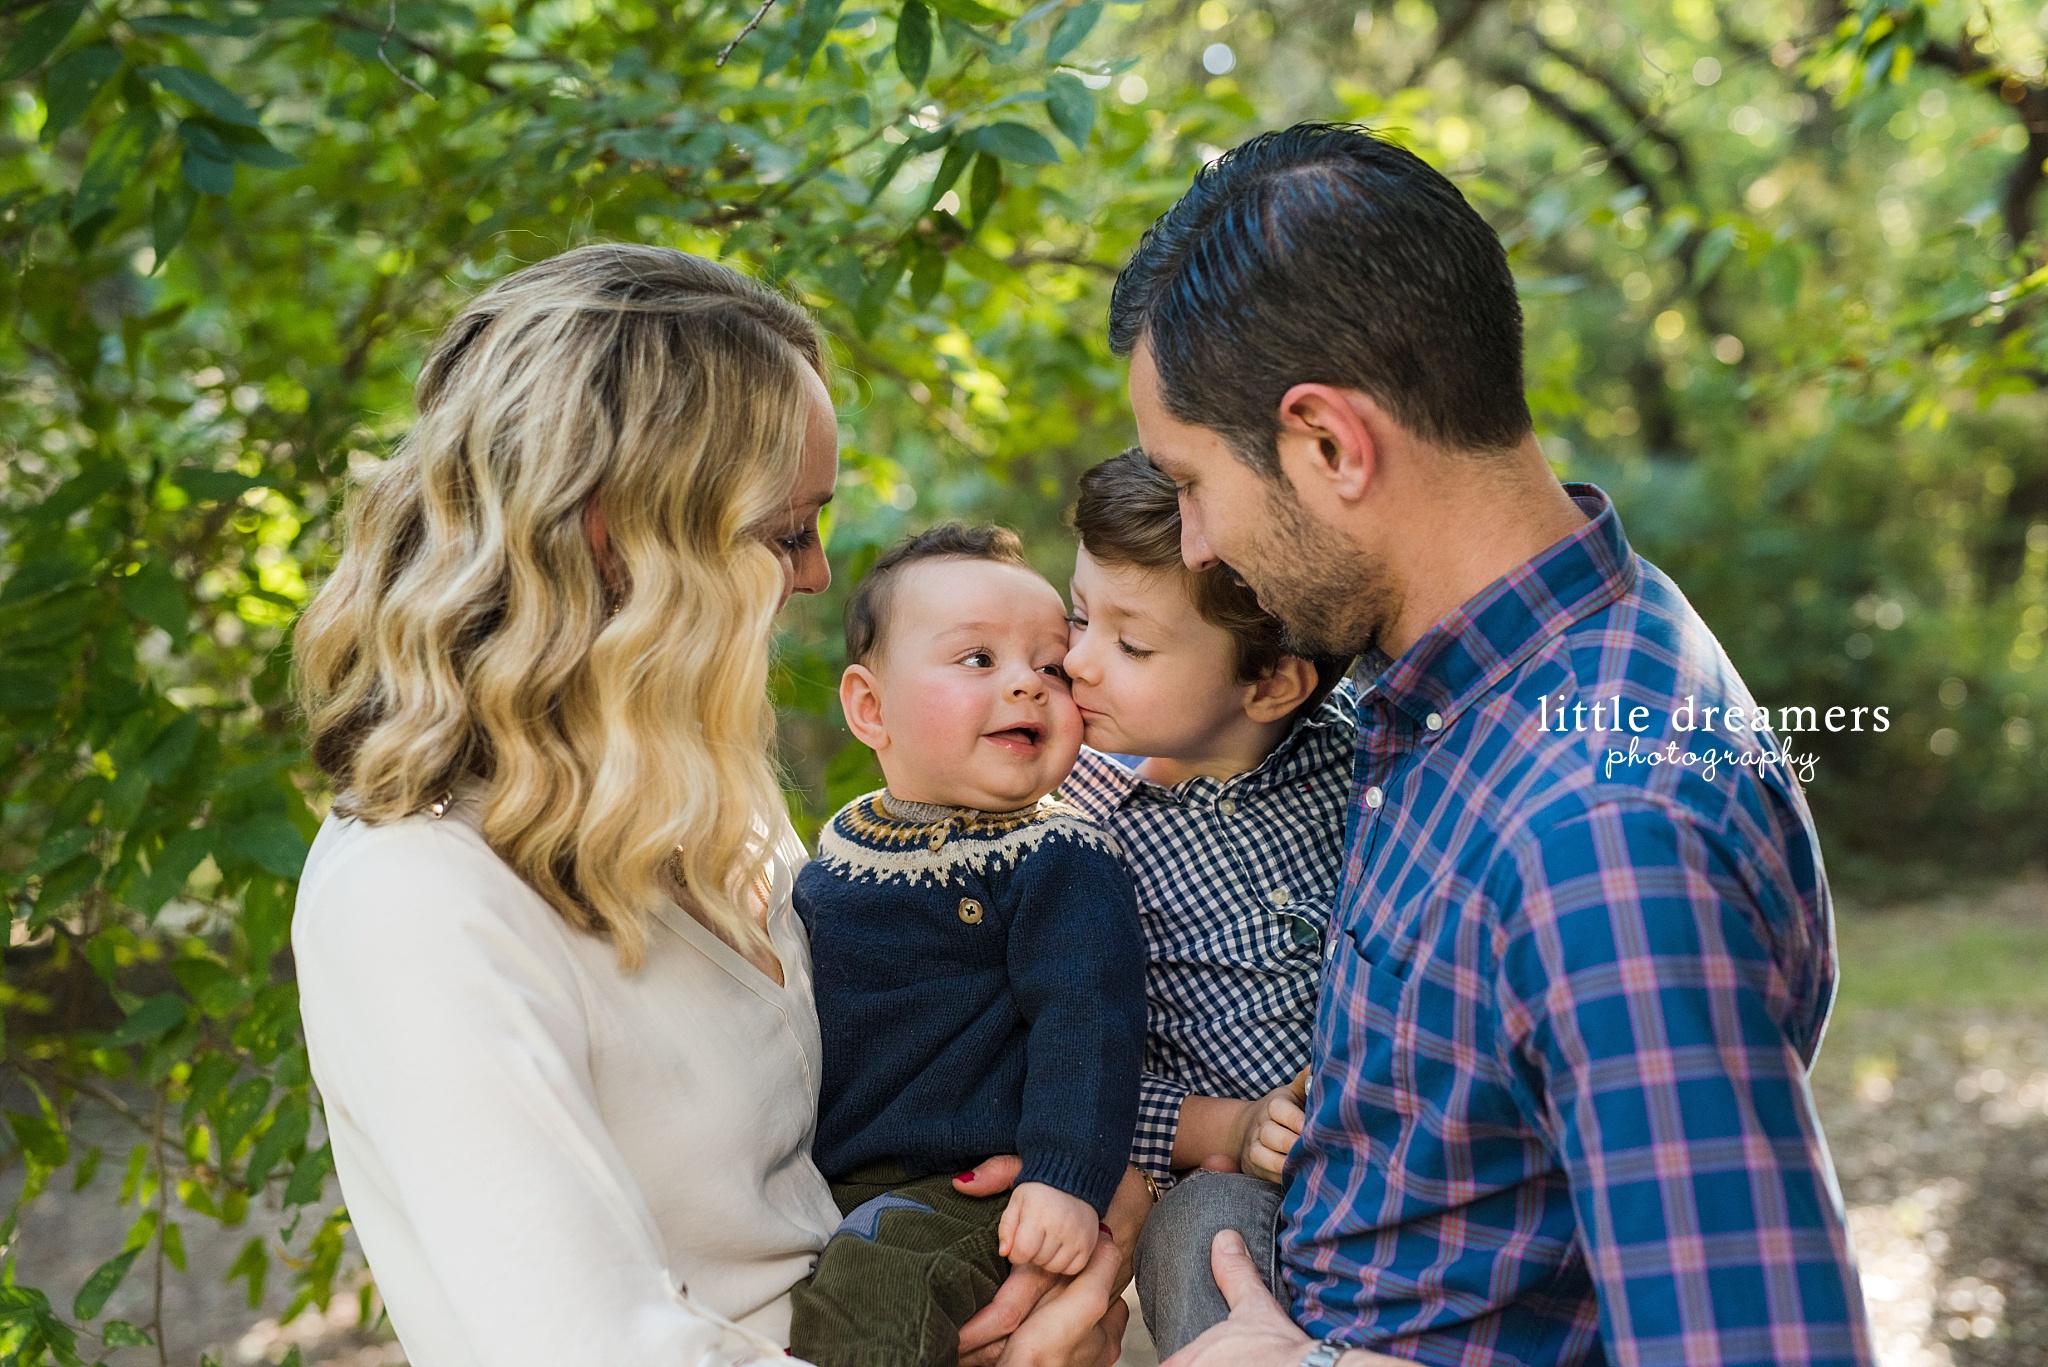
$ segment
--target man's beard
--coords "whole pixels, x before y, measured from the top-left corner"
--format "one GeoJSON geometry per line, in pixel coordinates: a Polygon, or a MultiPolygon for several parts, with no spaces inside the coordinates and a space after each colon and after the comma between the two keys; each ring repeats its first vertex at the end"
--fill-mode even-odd
{"type": "Polygon", "coordinates": [[[1256,560],[1256,581],[1247,576],[1264,607],[1282,624],[1286,652],[1304,658],[1356,655],[1372,649],[1401,608],[1401,595],[1383,559],[1363,552],[1336,531],[1313,517],[1289,488],[1276,482],[1268,487],[1267,497],[1273,533],[1261,540],[1248,560],[1256,560]]]}

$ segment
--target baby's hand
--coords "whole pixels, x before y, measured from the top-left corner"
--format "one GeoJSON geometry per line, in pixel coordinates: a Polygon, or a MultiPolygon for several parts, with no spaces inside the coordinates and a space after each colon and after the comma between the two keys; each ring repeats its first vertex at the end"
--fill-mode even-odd
{"type": "Polygon", "coordinates": [[[1092,1205],[1044,1183],[1026,1182],[1016,1187],[999,1224],[999,1253],[1013,1264],[1033,1264],[1059,1276],[1077,1275],[1087,1267],[1100,1233],[1100,1221],[1092,1205]]]}
{"type": "Polygon", "coordinates": [[[1278,1183],[1286,1157],[1299,1139],[1305,1120],[1304,1106],[1308,1072],[1305,1067],[1291,1082],[1246,1105],[1238,1128],[1238,1162],[1240,1171],[1278,1183]]]}

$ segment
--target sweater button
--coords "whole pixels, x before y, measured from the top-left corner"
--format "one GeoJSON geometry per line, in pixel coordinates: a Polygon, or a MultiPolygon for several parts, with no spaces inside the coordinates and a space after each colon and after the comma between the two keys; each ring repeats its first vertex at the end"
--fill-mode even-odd
{"type": "Polygon", "coordinates": [[[958,913],[959,918],[965,925],[978,925],[983,919],[984,911],[982,904],[974,898],[963,898],[959,904],[958,913]]]}
{"type": "Polygon", "coordinates": [[[946,841],[948,835],[943,829],[930,835],[927,841],[928,848],[932,851],[937,851],[942,848],[946,841]]]}

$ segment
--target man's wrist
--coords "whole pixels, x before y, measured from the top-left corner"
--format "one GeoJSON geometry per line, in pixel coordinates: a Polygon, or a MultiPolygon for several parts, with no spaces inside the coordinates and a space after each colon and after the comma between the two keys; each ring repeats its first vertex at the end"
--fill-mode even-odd
{"type": "Polygon", "coordinates": [[[1299,1360],[1297,1367],[1337,1367],[1347,1350],[1346,1346],[1331,1340],[1325,1339],[1313,1343],[1299,1360]]]}

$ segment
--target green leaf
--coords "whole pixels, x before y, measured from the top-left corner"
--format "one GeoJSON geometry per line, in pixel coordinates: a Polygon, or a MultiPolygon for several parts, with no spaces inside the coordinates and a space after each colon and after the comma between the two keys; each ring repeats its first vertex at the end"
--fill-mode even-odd
{"type": "Polygon", "coordinates": [[[103,1157],[103,1151],[98,1145],[88,1147],[75,1166],[72,1188],[74,1192],[82,1191],[90,1185],[96,1175],[103,1157]]]}
{"type": "Polygon", "coordinates": [[[855,316],[856,325],[864,336],[870,334],[878,324],[896,288],[906,271],[906,262],[899,251],[890,255],[870,275],[857,306],[855,316]]]}
{"type": "Polygon", "coordinates": [[[174,1221],[165,1221],[161,1228],[159,1238],[166,1259],[180,1274],[188,1271],[187,1257],[181,1227],[174,1221]]]}
{"type": "Polygon", "coordinates": [[[80,826],[69,830],[60,831],[44,840],[37,850],[35,858],[30,862],[25,871],[30,877],[42,875],[70,861],[90,846],[95,833],[92,827],[80,826]]]}
{"type": "Polygon", "coordinates": [[[799,73],[807,66],[831,30],[843,0],[804,0],[796,44],[796,62],[799,73]]]}
{"type": "Polygon", "coordinates": [[[306,840],[287,817],[274,813],[264,813],[230,824],[225,832],[227,848],[281,878],[296,879],[302,870],[308,848],[306,840]]]}
{"type": "Polygon", "coordinates": [[[221,1162],[224,1167],[266,1108],[272,1085],[263,1077],[251,1077],[238,1084],[208,1115],[213,1124],[221,1162]]]}
{"type": "Polygon", "coordinates": [[[1057,164],[1060,158],[1055,146],[1042,134],[1023,124],[1005,121],[975,129],[970,136],[972,145],[980,150],[1003,160],[1026,164],[1043,165],[1057,164]]]}
{"type": "Polygon", "coordinates": [[[333,1171],[331,1144],[323,1144],[319,1149],[308,1152],[297,1164],[282,1199],[284,1205],[287,1209],[314,1203],[321,1199],[325,1177],[333,1171]]]}
{"type": "Polygon", "coordinates": [[[103,1344],[108,1347],[154,1347],[154,1340],[147,1332],[125,1321],[116,1319],[108,1321],[100,1331],[103,1344]]]}
{"type": "Polygon", "coordinates": [[[195,499],[201,501],[224,501],[237,498],[252,488],[265,487],[265,481],[232,471],[219,471],[197,466],[181,466],[170,473],[171,480],[195,499]]]}
{"type": "Polygon", "coordinates": [[[187,1094],[180,1120],[181,1126],[189,1126],[197,1116],[213,1108],[240,1067],[238,1059],[229,1053],[208,1053],[194,1064],[186,1083],[187,1094]]]}
{"type": "Polygon", "coordinates": [[[184,882],[213,850],[213,832],[203,826],[197,830],[181,830],[164,843],[164,847],[150,863],[150,875],[137,884],[132,895],[135,908],[145,916],[154,916],[168,902],[184,891],[184,882]]]}
{"type": "Polygon", "coordinates": [[[235,173],[233,162],[215,159],[188,143],[181,159],[181,172],[184,182],[196,192],[221,195],[231,194],[234,186],[235,173]]]}
{"type": "MultiPolygon", "coordinates": [[[[299,159],[277,147],[259,129],[223,124],[209,130],[216,135],[222,155],[231,160],[263,169],[288,169],[302,165],[299,159]]],[[[208,155],[214,155],[209,144],[208,155]]]]}
{"type": "Polygon", "coordinates": [[[244,1181],[253,1190],[263,1183],[277,1164],[292,1150],[304,1144],[308,1136],[310,1124],[309,1110],[304,1098],[293,1096],[280,1103],[274,1113],[271,1125],[258,1139],[250,1153],[244,1181]]]}
{"type": "Polygon", "coordinates": [[[176,182],[159,185],[154,193],[152,208],[152,240],[156,263],[155,270],[160,272],[170,255],[184,241],[198,204],[198,191],[182,176],[176,182]]]}
{"type": "Polygon", "coordinates": [[[1093,94],[1079,78],[1069,73],[1061,72],[1049,77],[1046,87],[1048,114],[1055,127],[1079,148],[1084,148],[1095,121],[1097,111],[1093,94]]]}
{"type": "Polygon", "coordinates": [[[1734,244],[1736,230],[1730,225],[1722,225],[1705,234],[1694,260],[1692,278],[1695,289],[1711,280],[1727,259],[1734,244]]]}
{"type": "Polygon", "coordinates": [[[1012,17],[974,0],[930,0],[930,5],[939,15],[970,24],[1000,24],[1009,22],[1012,17]]]}
{"type": "Polygon", "coordinates": [[[182,648],[189,631],[190,608],[181,584],[173,571],[160,560],[153,557],[141,563],[139,570],[120,581],[120,595],[123,606],[130,615],[143,622],[160,628],[172,637],[174,645],[182,648]]]}
{"type": "Polygon", "coordinates": [[[956,143],[948,148],[939,170],[928,190],[925,201],[920,213],[929,212],[937,202],[953,185],[970,164],[974,154],[973,148],[965,143],[956,143]]]}
{"type": "Polygon", "coordinates": [[[910,291],[913,303],[921,308],[928,304],[938,293],[943,284],[946,265],[946,255],[931,243],[918,241],[911,252],[910,291]]]}
{"type": "Polygon", "coordinates": [[[132,109],[101,132],[89,151],[68,221],[74,228],[113,206],[144,163],[162,131],[155,111],[146,107],[132,109]]]}
{"type": "Polygon", "coordinates": [[[187,100],[211,115],[226,122],[254,127],[259,123],[259,116],[247,107],[239,97],[207,73],[184,66],[163,64],[140,68],[139,75],[168,92],[187,100]]]}
{"type": "Polygon", "coordinates": [[[139,1006],[117,1027],[100,1038],[101,1048],[117,1048],[156,1039],[183,1024],[187,1018],[188,1010],[186,1000],[177,993],[164,992],[152,997],[139,1006]]]}
{"type": "Polygon", "coordinates": [[[1000,161],[984,152],[976,156],[970,183],[969,206],[974,226],[979,229],[1000,196],[1003,182],[1000,161]]]}
{"type": "Polygon", "coordinates": [[[121,54],[109,44],[94,44],[74,51],[55,63],[44,78],[46,117],[40,136],[43,145],[48,146],[61,133],[75,124],[86,111],[97,95],[122,67],[121,54]]]}
{"type": "Polygon", "coordinates": [[[933,37],[930,11],[918,0],[904,0],[898,20],[894,49],[894,57],[901,73],[913,87],[922,85],[929,71],[933,37]]]}
{"type": "Polygon", "coordinates": [[[161,786],[168,784],[182,770],[190,756],[201,730],[201,721],[197,713],[185,712],[168,724],[152,743],[140,766],[154,784],[161,786]]]}
{"type": "Polygon", "coordinates": [[[252,19],[212,20],[184,14],[165,13],[153,15],[127,16],[124,21],[129,27],[139,32],[189,37],[201,36],[252,37],[260,31],[260,26],[252,19]]]}
{"type": "Polygon", "coordinates": [[[1045,62],[1049,65],[1057,64],[1084,41],[1096,26],[1103,9],[1102,0],[1088,0],[1063,13],[1048,37],[1044,55],[1045,62]]]}
{"type": "Polygon", "coordinates": [[[53,0],[22,22],[4,57],[0,57],[0,81],[12,80],[31,70],[49,56],[69,34],[84,11],[84,0],[53,0]]]}
{"type": "Polygon", "coordinates": [[[86,1280],[77,1293],[72,1309],[73,1317],[81,1321],[90,1321],[98,1316],[115,1290],[119,1287],[142,1250],[137,1248],[119,1254],[99,1266],[86,1280]]]}
{"type": "Polygon", "coordinates": [[[912,153],[913,143],[906,142],[897,146],[889,155],[870,186],[867,202],[871,205],[894,179],[912,153]]]}
{"type": "Polygon", "coordinates": [[[68,1138],[54,1120],[47,1117],[10,1111],[7,1115],[9,1126],[24,1153],[37,1164],[52,1170],[62,1167],[68,1159],[69,1150],[68,1138]]]}
{"type": "Polygon", "coordinates": [[[264,1238],[256,1237],[246,1242],[222,1279],[227,1282],[246,1278],[248,1287],[248,1308],[255,1309],[261,1304],[270,1261],[264,1238]]]}

